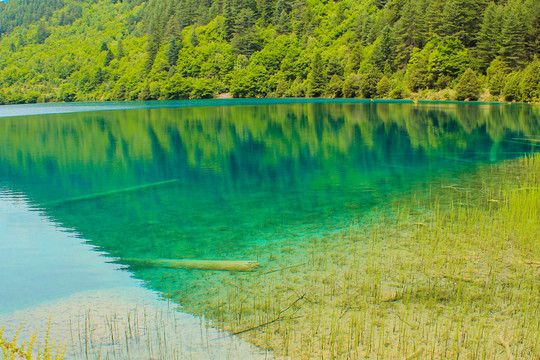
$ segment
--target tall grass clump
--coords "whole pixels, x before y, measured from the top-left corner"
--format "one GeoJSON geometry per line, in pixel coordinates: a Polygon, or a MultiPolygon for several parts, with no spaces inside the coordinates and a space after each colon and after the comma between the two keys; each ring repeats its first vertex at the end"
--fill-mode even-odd
{"type": "Polygon", "coordinates": [[[18,344],[20,330],[22,329],[22,323],[10,341],[4,337],[5,327],[0,328],[0,350],[2,351],[3,359],[10,360],[17,360],[21,359],[30,360],[61,360],[65,358],[65,354],[67,347],[56,343],[49,338],[50,330],[50,317],[42,344],[36,343],[36,338],[38,331],[34,332],[27,341],[18,344]]]}

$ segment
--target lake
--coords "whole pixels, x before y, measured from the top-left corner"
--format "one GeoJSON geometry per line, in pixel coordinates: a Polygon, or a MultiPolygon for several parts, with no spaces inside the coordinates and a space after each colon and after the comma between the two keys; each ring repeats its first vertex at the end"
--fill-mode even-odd
{"type": "Polygon", "coordinates": [[[0,186],[0,313],[9,313],[66,297],[84,291],[123,287],[146,288],[200,316],[224,322],[228,315],[198,311],[190,297],[196,296],[220,303],[215,287],[224,284],[223,274],[194,270],[150,269],[131,265],[123,259],[191,259],[259,261],[262,273],[305,262],[301,248],[317,237],[329,236],[351,226],[361,226],[365,216],[402,195],[429,188],[443,179],[450,185],[453,178],[486,166],[540,151],[540,108],[528,105],[340,101],[270,100],[190,101],[110,104],[48,105],[0,108],[0,186]]]}

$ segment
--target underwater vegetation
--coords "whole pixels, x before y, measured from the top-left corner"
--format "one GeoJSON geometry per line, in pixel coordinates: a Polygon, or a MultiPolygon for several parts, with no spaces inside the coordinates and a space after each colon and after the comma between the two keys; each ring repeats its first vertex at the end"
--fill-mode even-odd
{"type": "MultiPolygon", "coordinates": [[[[183,311],[203,316],[212,323],[284,359],[362,359],[444,359],[461,357],[479,359],[535,359],[540,350],[539,301],[540,288],[540,155],[534,155],[494,165],[479,165],[475,170],[437,178],[427,186],[418,186],[396,198],[389,204],[377,206],[344,229],[298,239],[284,238],[256,249],[257,258],[264,266],[253,273],[189,270],[189,289],[185,270],[136,268],[132,269],[148,286],[159,290],[174,303],[180,303],[183,311]]],[[[171,313],[141,309],[134,313],[109,313],[101,332],[93,333],[100,322],[88,312],[72,330],[70,346],[92,358],[114,358],[118,356],[150,353],[159,358],[184,358],[171,345],[178,335],[171,313]]],[[[7,360],[32,351],[35,336],[17,346],[17,336],[10,341],[0,334],[1,346],[7,360]]],[[[45,344],[42,359],[62,359],[64,349],[52,357],[54,346],[45,344]]],[[[246,249],[245,256],[254,256],[253,249],[246,249]]],[[[208,339],[208,347],[217,339],[208,339]]]]}
{"type": "Polygon", "coordinates": [[[198,280],[206,286],[183,289],[174,272],[150,271],[142,276],[152,285],[169,291],[168,296],[182,304],[185,310],[209,317],[231,332],[286,358],[356,359],[360,358],[401,359],[422,354],[421,358],[534,359],[540,351],[540,305],[537,300],[540,292],[540,156],[532,156],[492,166],[481,166],[471,173],[465,173],[457,178],[440,178],[427,189],[411,191],[388,206],[375,209],[347,229],[294,242],[286,239],[260,248],[258,260],[268,266],[253,274],[200,272],[198,280]]]}

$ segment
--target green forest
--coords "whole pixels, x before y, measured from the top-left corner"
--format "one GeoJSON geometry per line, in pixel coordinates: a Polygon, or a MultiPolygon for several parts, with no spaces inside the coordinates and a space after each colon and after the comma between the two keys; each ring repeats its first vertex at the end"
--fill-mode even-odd
{"type": "Polygon", "coordinates": [[[540,0],[195,0],[11,0],[0,4],[0,104],[51,102],[196,99],[210,98],[226,93],[236,98],[269,97],[305,97],[509,101],[538,102],[540,98],[540,0]]]}

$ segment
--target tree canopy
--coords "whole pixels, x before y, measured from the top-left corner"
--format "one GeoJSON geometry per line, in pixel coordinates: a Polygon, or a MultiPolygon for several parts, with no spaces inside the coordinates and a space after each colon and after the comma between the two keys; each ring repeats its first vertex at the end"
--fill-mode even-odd
{"type": "Polygon", "coordinates": [[[237,97],[304,96],[460,99],[458,86],[462,91],[466,79],[474,79],[475,95],[466,99],[539,101],[539,79],[536,72],[540,41],[540,2],[536,0],[345,0],[335,1],[313,0],[148,0],[12,0],[0,3],[0,103],[16,103],[53,101],[140,100],[211,97],[226,91],[237,97]]]}

